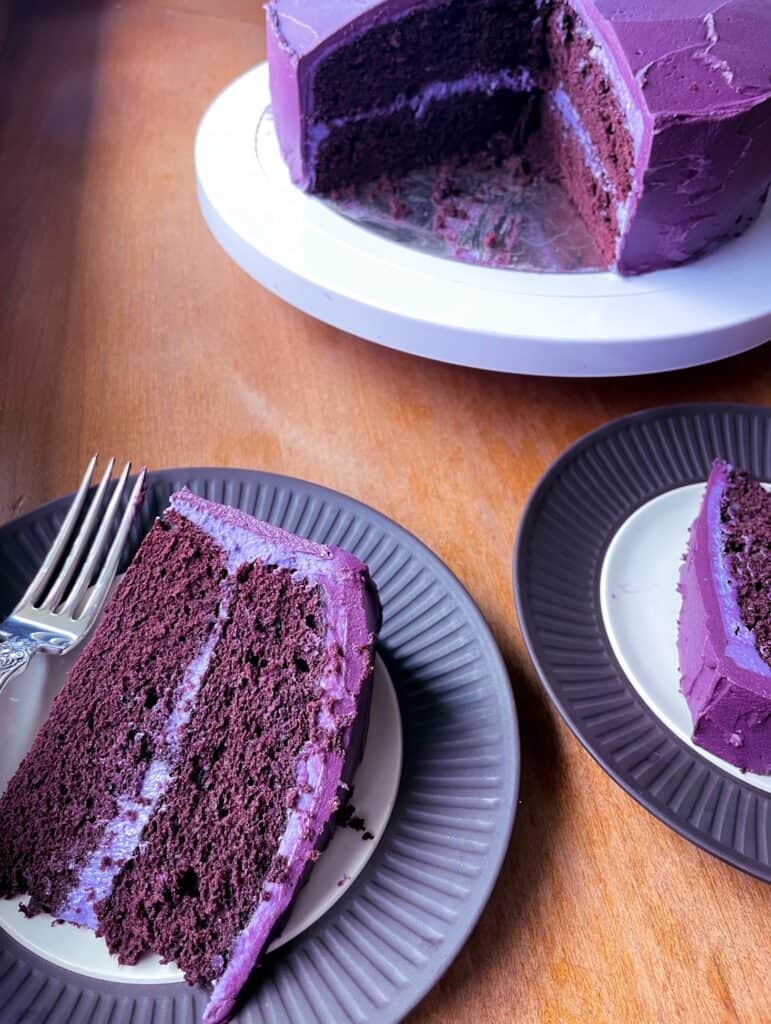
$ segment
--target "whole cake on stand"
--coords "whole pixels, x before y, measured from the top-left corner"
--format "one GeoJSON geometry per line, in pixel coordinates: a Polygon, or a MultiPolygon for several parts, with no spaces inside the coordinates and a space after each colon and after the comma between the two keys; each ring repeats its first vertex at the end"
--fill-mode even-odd
{"type": "Polygon", "coordinates": [[[771,5],[765,0],[682,0],[342,0],[269,0],[267,11],[272,104],[282,151],[294,182],[310,192],[327,193],[386,174],[395,176],[451,156],[471,156],[503,132],[515,148],[534,151],[542,172],[561,181],[610,267],[625,275],[680,264],[741,233],[759,214],[771,180],[771,5]]]}

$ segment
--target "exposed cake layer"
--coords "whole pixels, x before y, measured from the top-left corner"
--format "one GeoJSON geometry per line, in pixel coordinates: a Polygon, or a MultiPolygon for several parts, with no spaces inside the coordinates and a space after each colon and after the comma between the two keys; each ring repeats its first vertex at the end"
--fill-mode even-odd
{"type": "MultiPolygon", "coordinates": [[[[272,100],[281,147],[295,183],[312,190],[355,183],[373,167],[398,173],[416,159],[422,164],[455,155],[456,137],[433,132],[421,148],[421,125],[414,119],[415,132],[405,133],[404,121],[373,117],[371,136],[360,116],[396,103],[407,104],[433,83],[457,82],[478,71],[491,74],[523,67],[554,97],[546,106],[541,124],[556,135],[541,147],[559,163],[557,171],[615,269],[628,274],[680,263],[745,230],[759,212],[771,179],[771,89],[767,58],[771,43],[771,6],[764,0],[726,0],[716,8],[709,0],[676,5],[666,0],[521,0],[459,4],[429,0],[270,0],[268,37],[272,100]],[[588,154],[575,119],[591,142],[593,151],[579,168],[580,153],[588,154]],[[311,140],[325,129],[329,140],[322,148],[311,140]],[[570,99],[572,117],[567,117],[559,92],[570,99]],[[322,174],[316,177],[316,157],[328,161],[322,174]],[[601,164],[603,176],[591,173],[595,155],[601,164]],[[351,177],[344,177],[349,157],[351,177]]],[[[468,93],[469,107],[479,102],[468,93]]]]}
{"type": "Polygon", "coordinates": [[[379,623],[379,606],[365,567],[345,552],[311,543],[183,490],[149,533],[0,806],[0,823],[9,839],[0,845],[0,874],[4,893],[31,892],[31,906],[98,929],[123,962],[133,962],[147,950],[177,961],[191,981],[216,987],[205,1020],[224,1020],[326,839],[362,752],[371,695],[374,635],[379,623]],[[49,785],[57,762],[66,763],[74,744],[81,766],[67,790],[49,785]],[[85,732],[78,713],[89,709],[89,701],[106,706],[97,737],[85,732]],[[133,646],[113,646],[117,627],[133,646]],[[143,652],[134,669],[132,651],[143,652]]]}
{"type": "Polygon", "coordinates": [[[541,109],[541,135],[539,147],[546,160],[547,176],[560,183],[585,222],[596,245],[606,263],[610,265],[615,259],[618,231],[618,216],[622,201],[618,198],[613,181],[608,176],[595,147],[568,95],[560,89],[546,97],[541,109]]]}
{"type": "MultiPolygon", "coordinates": [[[[764,774],[771,772],[771,665],[760,654],[758,639],[762,645],[764,632],[756,639],[754,627],[748,625],[739,602],[738,589],[747,589],[754,570],[736,563],[737,548],[753,552],[753,564],[764,541],[757,546],[749,533],[742,535],[741,529],[748,526],[752,502],[748,503],[744,493],[747,485],[726,462],[717,462],[712,470],[698,518],[691,529],[688,551],[681,571],[680,586],[682,597],[678,642],[682,691],[688,702],[694,725],[695,742],[742,769],[764,774]]],[[[768,526],[768,505],[758,525],[761,538],[768,526]]],[[[753,608],[756,617],[759,604],[744,605],[753,608]]],[[[754,487],[751,498],[758,499],[754,487]]]]}
{"type": "Polygon", "coordinates": [[[560,181],[578,210],[608,264],[615,263],[621,233],[627,222],[641,125],[633,131],[625,92],[601,44],[592,37],[589,27],[571,4],[561,0],[552,6],[548,20],[547,37],[549,85],[545,95],[541,129],[543,147],[552,157],[545,172],[560,181]]]}
{"type": "Polygon", "coordinates": [[[744,626],[751,632],[759,655],[771,668],[771,494],[744,470],[733,470],[729,476],[721,507],[721,517],[724,545],[731,581],[736,590],[736,598],[744,626]]]}
{"type": "Polygon", "coordinates": [[[537,70],[543,55],[543,22],[535,13],[532,0],[433,0],[401,11],[394,7],[382,21],[375,20],[368,28],[363,23],[341,38],[326,60],[318,65],[309,85],[313,92],[314,120],[327,120],[365,112],[404,98],[410,100],[432,83],[447,83],[472,75],[488,77],[504,69],[514,69],[519,66],[537,70]],[[426,46],[430,39],[442,39],[442,46],[426,46]]]}
{"type": "Polygon", "coordinates": [[[634,136],[641,128],[630,124],[629,111],[624,109],[623,93],[601,44],[592,37],[589,27],[571,5],[562,0],[553,6],[548,22],[547,42],[550,83],[549,91],[553,91],[557,102],[562,96],[568,97],[574,122],[571,127],[591,139],[592,160],[599,172],[604,174],[619,200],[625,200],[632,188],[637,144],[634,136]]]}
{"type": "Polygon", "coordinates": [[[388,107],[314,126],[309,135],[310,162],[313,167],[313,188],[323,193],[348,185],[364,183],[385,174],[400,174],[434,163],[438,152],[468,157],[481,150],[494,135],[505,131],[520,147],[528,136],[533,115],[535,94],[529,86],[528,73],[501,72],[491,75],[476,74],[455,82],[436,83],[425,88],[409,101],[401,98],[388,107]]]}
{"type": "Polygon", "coordinates": [[[534,21],[532,0],[428,0],[418,5],[398,0],[389,4],[366,5],[352,24],[333,31],[337,18],[332,4],[323,3],[311,12],[301,4],[269,5],[269,50],[274,110],[284,152],[295,180],[315,191],[327,191],[365,180],[369,177],[420,167],[446,156],[477,151],[497,131],[521,132],[530,104],[513,98],[514,92],[531,91],[543,56],[543,24],[539,15],[534,21]],[[313,61],[298,59],[311,37],[318,42],[313,61]],[[429,40],[442,38],[442,46],[431,46],[429,40]],[[350,159],[350,174],[345,174],[345,161],[350,159]]]}
{"type": "Polygon", "coordinates": [[[134,963],[149,949],[178,964],[192,983],[207,985],[222,972],[239,932],[247,925],[258,894],[268,882],[284,876],[287,865],[276,858],[288,811],[298,801],[298,762],[315,750],[341,755],[343,731],[353,723],[355,707],[340,715],[335,702],[318,684],[330,658],[341,656],[327,645],[324,603],[318,586],[297,581],[289,570],[257,563],[244,565],[237,573],[227,618],[227,642],[216,647],[189,721],[180,729],[174,777],[159,808],[142,835],[142,846],[119,876],[105,902],[97,907],[100,930],[121,962],[134,963]]]}
{"type": "MultiPolygon", "coordinates": [[[[92,852],[104,844],[106,851],[96,867],[114,872],[131,850],[139,816],[144,813],[146,792],[158,782],[146,776],[151,763],[165,763],[172,756],[164,726],[173,712],[184,682],[179,666],[192,665],[206,644],[217,620],[220,579],[225,572],[225,554],[208,537],[181,529],[180,517],[174,514],[155,524],[109,605],[109,609],[87,645],[0,802],[0,895],[31,893],[30,912],[43,909],[54,914],[69,907],[69,897],[91,859],[92,852]],[[107,840],[104,825],[113,822],[107,840]]],[[[72,908],[72,916],[92,924],[86,899],[72,908]]]]}

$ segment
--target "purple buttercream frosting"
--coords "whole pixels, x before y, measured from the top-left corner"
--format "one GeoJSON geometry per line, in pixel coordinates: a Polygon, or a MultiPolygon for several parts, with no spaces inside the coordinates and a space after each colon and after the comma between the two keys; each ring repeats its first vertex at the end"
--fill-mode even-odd
{"type": "MultiPolygon", "coordinates": [[[[109,893],[114,880],[138,846],[142,833],[167,791],[172,775],[172,768],[166,758],[155,756],[147,768],[138,799],[127,793],[120,796],[118,802],[118,814],[108,823],[100,843],[80,872],[77,883],[67,896],[66,902],[55,912],[58,919],[98,930],[99,924],[95,908],[109,893]]],[[[220,585],[220,605],[214,629],[193,661],[185,667],[175,703],[162,731],[162,739],[170,754],[175,754],[180,734],[190,719],[201,683],[207,671],[227,617],[232,587],[229,576],[220,585]]]]}
{"type": "Polygon", "coordinates": [[[760,655],[753,634],[744,623],[725,547],[722,511],[733,468],[720,460],[713,467],[699,514],[691,529],[689,547],[679,578],[682,601],[678,639],[682,691],[689,705],[694,725],[694,742],[743,770],[764,774],[771,773],[771,667],[760,655]]]}
{"type": "MultiPolygon", "coordinates": [[[[615,268],[622,273],[635,273],[681,263],[742,232],[760,212],[771,178],[771,3],[764,0],[574,0],[570,2],[594,41],[593,57],[609,76],[635,142],[632,190],[619,221],[615,268]]],[[[320,131],[315,115],[313,84],[316,71],[328,55],[379,25],[439,6],[444,0],[268,0],[268,49],[273,107],[280,143],[293,180],[303,188],[313,188],[313,150],[309,134],[320,131]]],[[[532,0],[534,17],[549,11],[552,0],[532,0]]],[[[459,67],[459,79],[471,69],[459,67]]]]}
{"type": "Polygon", "coordinates": [[[771,180],[771,5],[765,0],[606,0],[575,0],[575,5],[594,26],[600,43],[642,116],[642,129],[634,175],[633,205],[617,251],[617,270],[635,273],[685,261],[744,229],[759,214],[771,180]]]}

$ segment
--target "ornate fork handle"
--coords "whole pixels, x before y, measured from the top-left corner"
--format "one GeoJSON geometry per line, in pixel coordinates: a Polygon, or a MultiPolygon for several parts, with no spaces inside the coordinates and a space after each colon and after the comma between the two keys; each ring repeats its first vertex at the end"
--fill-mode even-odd
{"type": "Polygon", "coordinates": [[[10,636],[0,642],[0,693],[9,679],[26,668],[32,656],[41,646],[39,641],[30,637],[10,636]]]}

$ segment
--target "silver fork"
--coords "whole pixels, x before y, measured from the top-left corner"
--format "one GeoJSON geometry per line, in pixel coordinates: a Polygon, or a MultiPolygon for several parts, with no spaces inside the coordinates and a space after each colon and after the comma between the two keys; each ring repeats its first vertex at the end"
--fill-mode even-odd
{"type": "Polygon", "coordinates": [[[39,651],[61,655],[75,648],[89,632],[105,602],[119,565],[120,556],[143,491],[145,470],[139,472],[115,534],[90,592],[84,601],[117,517],[120,501],[130,473],[131,463],[126,463],[115,485],[106,509],[102,515],[103,500],[116,462],[111,458],[76,533],[76,528],[86,503],[97,461],[95,454],[90,461],[79,488],[58,533],[39,570],[9,617],[0,624],[0,693],[10,678],[26,668],[32,656],[39,651]]]}

